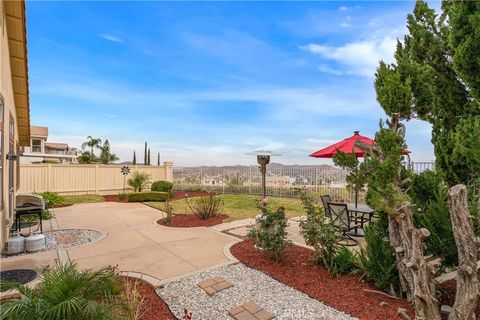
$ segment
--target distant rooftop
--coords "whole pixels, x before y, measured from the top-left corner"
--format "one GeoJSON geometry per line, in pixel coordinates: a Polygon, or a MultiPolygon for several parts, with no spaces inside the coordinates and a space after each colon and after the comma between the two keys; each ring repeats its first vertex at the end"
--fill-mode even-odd
{"type": "Polygon", "coordinates": [[[30,133],[31,137],[40,137],[47,138],[48,136],[48,127],[36,126],[31,126],[30,129],[30,133]]]}

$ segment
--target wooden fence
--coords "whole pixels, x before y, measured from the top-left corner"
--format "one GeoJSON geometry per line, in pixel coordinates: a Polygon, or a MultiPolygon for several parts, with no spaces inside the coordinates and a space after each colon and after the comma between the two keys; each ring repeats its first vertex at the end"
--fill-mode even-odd
{"type": "MultiPolygon", "coordinates": [[[[19,193],[41,192],[48,191],[56,192],[63,195],[76,195],[95,194],[102,195],[117,194],[123,192],[124,184],[124,177],[121,172],[122,165],[80,164],[31,164],[27,165],[20,165],[20,184],[19,193]]],[[[164,180],[173,181],[173,162],[165,162],[160,166],[145,166],[141,165],[129,166],[131,170],[130,175],[126,177],[127,181],[134,171],[144,172],[150,175],[151,181],[164,180]]]]}

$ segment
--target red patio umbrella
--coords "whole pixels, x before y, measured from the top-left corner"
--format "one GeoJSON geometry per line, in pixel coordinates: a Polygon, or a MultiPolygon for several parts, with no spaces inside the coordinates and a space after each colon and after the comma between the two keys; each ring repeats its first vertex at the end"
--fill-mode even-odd
{"type": "MultiPolygon", "coordinates": [[[[315,152],[309,155],[310,157],[321,158],[333,158],[337,153],[337,149],[347,153],[355,152],[356,158],[365,156],[362,151],[358,148],[354,147],[356,140],[360,140],[365,143],[371,145],[375,144],[375,141],[367,137],[360,135],[358,131],[354,131],[354,135],[334,144],[322,149],[315,152]]],[[[355,194],[355,206],[357,206],[357,201],[359,195],[355,194]]],[[[407,150],[403,150],[405,155],[411,153],[407,150]]]]}
{"type": "MultiPolygon", "coordinates": [[[[364,156],[363,152],[358,148],[354,147],[356,140],[360,140],[365,143],[371,145],[375,144],[375,141],[367,137],[360,135],[359,131],[355,131],[354,135],[334,144],[322,149],[315,152],[309,155],[310,157],[321,158],[333,158],[337,153],[337,149],[342,151],[346,153],[350,153],[354,151],[357,158],[364,156]]],[[[411,153],[407,150],[404,150],[404,154],[411,153]]]]}

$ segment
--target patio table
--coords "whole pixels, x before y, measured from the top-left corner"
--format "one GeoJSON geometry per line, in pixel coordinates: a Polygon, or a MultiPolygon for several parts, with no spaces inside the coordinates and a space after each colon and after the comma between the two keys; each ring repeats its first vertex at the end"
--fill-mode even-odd
{"type": "Polygon", "coordinates": [[[354,219],[356,219],[360,218],[360,225],[361,229],[355,229],[355,231],[348,234],[355,236],[361,237],[364,236],[364,222],[366,221],[371,222],[371,219],[374,213],[374,209],[373,209],[367,205],[356,205],[353,203],[347,203],[347,207],[348,211],[356,213],[354,219]],[[366,215],[368,215],[368,218],[365,218],[366,215]],[[358,216],[361,215],[360,217],[358,216]]]}

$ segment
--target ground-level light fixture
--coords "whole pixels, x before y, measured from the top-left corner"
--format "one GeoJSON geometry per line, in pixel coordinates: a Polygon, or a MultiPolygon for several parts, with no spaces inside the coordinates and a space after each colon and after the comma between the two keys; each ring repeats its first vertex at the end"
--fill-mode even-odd
{"type": "Polygon", "coordinates": [[[281,156],[281,154],[266,150],[259,150],[251,152],[245,154],[250,155],[255,155],[257,158],[257,162],[260,166],[260,170],[262,179],[262,199],[266,199],[266,167],[270,162],[270,157],[273,156],[281,156]]]}

